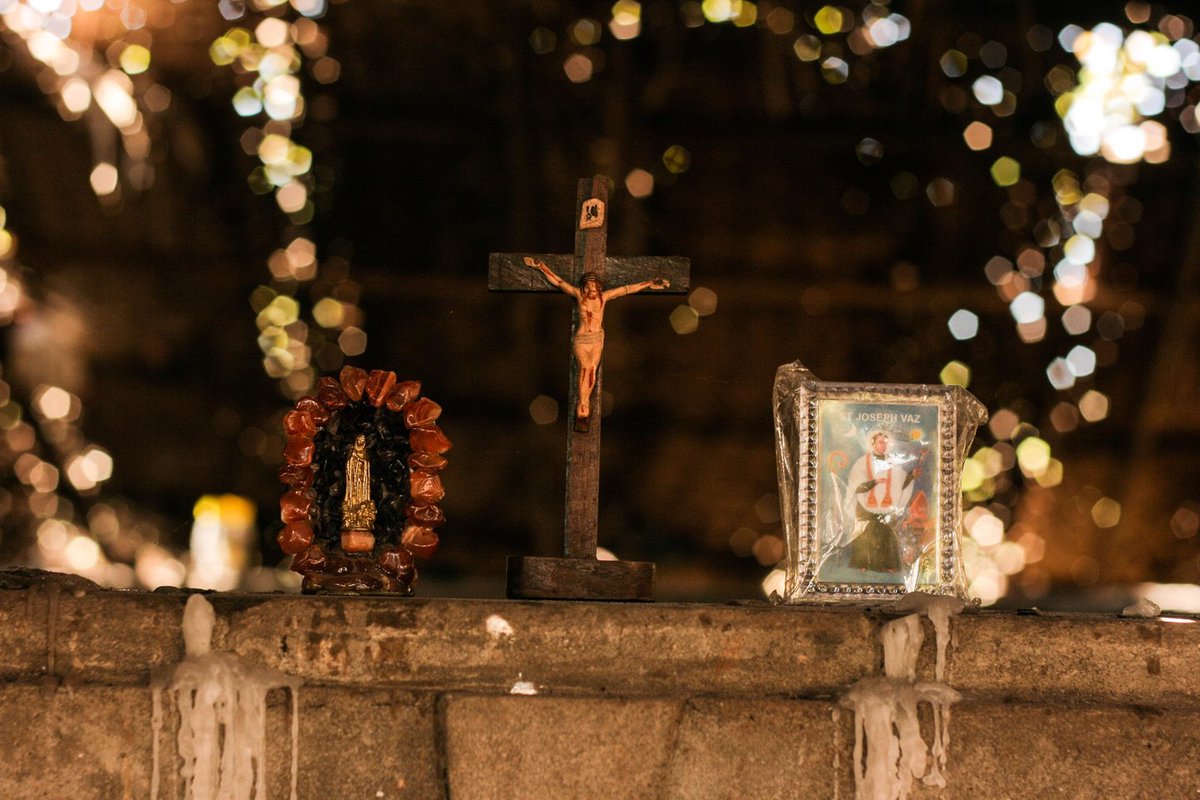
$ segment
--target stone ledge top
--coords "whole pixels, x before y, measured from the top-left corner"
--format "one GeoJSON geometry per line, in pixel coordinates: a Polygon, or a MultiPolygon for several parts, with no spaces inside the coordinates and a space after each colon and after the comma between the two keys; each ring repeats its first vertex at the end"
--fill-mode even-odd
{"type": "MultiPolygon", "coordinates": [[[[879,672],[878,627],[889,618],[886,609],[770,606],[766,604],[654,604],[275,595],[209,594],[218,617],[213,645],[318,685],[500,693],[522,690],[561,696],[676,696],[820,698],[838,695],[858,679],[879,672]]],[[[1024,614],[984,611],[954,618],[945,680],[966,695],[999,701],[1200,707],[1195,677],[1200,660],[1200,625],[1195,618],[1126,619],[1100,614],[1024,614]]],[[[180,625],[187,594],[107,591],[50,583],[31,588],[0,590],[0,681],[32,682],[51,677],[77,684],[146,685],[153,673],[176,664],[184,653],[180,625]]],[[[928,621],[919,675],[933,677],[934,632],[928,621]]]]}

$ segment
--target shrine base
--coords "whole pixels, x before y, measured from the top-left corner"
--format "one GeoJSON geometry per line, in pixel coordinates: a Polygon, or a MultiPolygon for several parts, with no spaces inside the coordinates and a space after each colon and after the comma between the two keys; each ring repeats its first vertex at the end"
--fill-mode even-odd
{"type": "Polygon", "coordinates": [[[621,601],[654,601],[655,564],[649,562],[603,561],[595,559],[510,556],[507,562],[507,597],[515,599],[602,600],[621,601]]]}

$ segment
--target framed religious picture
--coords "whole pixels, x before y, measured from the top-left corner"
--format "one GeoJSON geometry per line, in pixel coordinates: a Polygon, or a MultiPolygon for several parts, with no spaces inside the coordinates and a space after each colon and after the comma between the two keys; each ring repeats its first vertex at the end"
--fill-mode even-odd
{"type": "Polygon", "coordinates": [[[915,591],[966,597],[960,550],[961,466],[976,429],[987,419],[984,406],[959,386],[840,383],[822,382],[797,362],[780,367],[775,380],[775,412],[780,493],[787,548],[785,602],[890,599],[915,591]]]}

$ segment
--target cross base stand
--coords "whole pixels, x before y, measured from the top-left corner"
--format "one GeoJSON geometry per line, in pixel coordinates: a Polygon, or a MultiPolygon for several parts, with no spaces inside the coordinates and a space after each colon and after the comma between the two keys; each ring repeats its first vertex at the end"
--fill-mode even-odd
{"type": "Polygon", "coordinates": [[[654,598],[655,564],[651,562],[603,561],[592,558],[573,558],[522,556],[510,556],[507,561],[507,597],[514,599],[592,600],[652,602],[654,598]]]}

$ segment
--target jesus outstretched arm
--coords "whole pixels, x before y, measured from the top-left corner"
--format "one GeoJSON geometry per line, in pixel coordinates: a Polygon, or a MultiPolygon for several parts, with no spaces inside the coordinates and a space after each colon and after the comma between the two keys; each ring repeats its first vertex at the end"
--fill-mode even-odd
{"type": "Polygon", "coordinates": [[[544,262],[535,259],[531,257],[525,257],[523,260],[525,264],[531,268],[541,272],[549,283],[572,297],[579,298],[579,290],[564,280],[550,269],[544,262]]]}
{"type": "Polygon", "coordinates": [[[629,284],[604,291],[603,297],[606,301],[610,299],[640,292],[646,289],[662,289],[669,288],[670,283],[667,279],[661,278],[656,278],[652,280],[629,284]]]}

